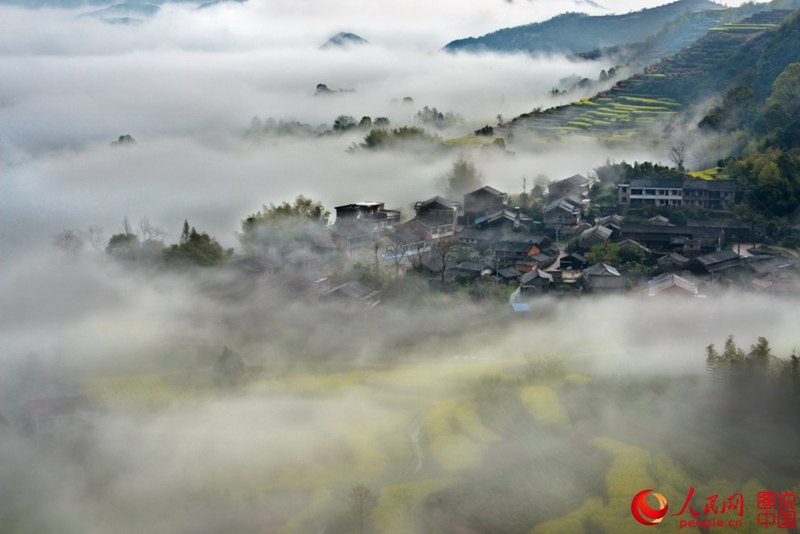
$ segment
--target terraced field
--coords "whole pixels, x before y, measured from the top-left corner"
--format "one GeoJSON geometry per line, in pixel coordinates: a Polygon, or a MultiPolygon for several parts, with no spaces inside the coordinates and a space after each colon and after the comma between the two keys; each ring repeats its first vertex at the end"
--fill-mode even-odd
{"type": "MultiPolygon", "coordinates": [[[[214,461],[200,463],[184,474],[187,493],[272,509],[269,522],[282,534],[318,531],[351,532],[355,521],[347,497],[354,484],[364,483],[377,496],[367,521],[375,533],[456,532],[460,527],[489,531],[547,533],[574,532],[626,532],[632,525],[630,498],[641,489],[654,487],[671,496],[683,495],[691,485],[704,494],[741,491],[754,492],[762,487],[755,479],[742,484],[722,479],[693,480],[673,458],[629,441],[638,438],[606,434],[582,396],[596,382],[592,377],[574,372],[560,357],[521,358],[449,361],[333,372],[293,371],[255,381],[236,392],[221,393],[200,378],[151,375],[100,378],[86,382],[87,395],[112,414],[119,410],[165,415],[203,413],[213,424],[189,429],[194,447],[205,447],[202,435],[214,435],[244,421],[248,426],[246,450],[262,450],[264,455],[225,457],[224,468],[214,461]],[[274,508],[289,495],[291,504],[274,508]]],[[[658,527],[668,533],[678,530],[677,519],[658,527]]],[[[743,531],[752,531],[755,514],[743,531]]],[[[631,100],[633,105],[657,103],[631,100]]],[[[242,447],[238,440],[228,446],[242,447]]]]}
{"type": "Polygon", "coordinates": [[[783,9],[759,13],[738,22],[726,22],[713,28],[702,37],[673,56],[666,57],[640,74],[619,82],[610,90],[572,104],[523,114],[496,130],[501,136],[510,133],[548,137],[575,134],[589,135],[613,142],[628,140],[645,126],[661,123],[665,126],[672,117],[700,98],[707,97],[725,88],[740,71],[728,62],[742,45],[759,37],[762,33],[775,30],[789,13],[783,9]]]}

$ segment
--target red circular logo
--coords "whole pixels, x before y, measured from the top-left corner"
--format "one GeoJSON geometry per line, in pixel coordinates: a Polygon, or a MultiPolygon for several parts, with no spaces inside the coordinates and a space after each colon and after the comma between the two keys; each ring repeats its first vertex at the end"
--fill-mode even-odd
{"type": "Polygon", "coordinates": [[[661,494],[650,489],[645,489],[636,494],[631,503],[631,511],[635,519],[644,526],[652,526],[661,522],[666,515],[668,510],[668,506],[667,499],[661,494]],[[658,502],[658,507],[654,508],[649,505],[647,501],[647,495],[652,494],[658,502]]]}

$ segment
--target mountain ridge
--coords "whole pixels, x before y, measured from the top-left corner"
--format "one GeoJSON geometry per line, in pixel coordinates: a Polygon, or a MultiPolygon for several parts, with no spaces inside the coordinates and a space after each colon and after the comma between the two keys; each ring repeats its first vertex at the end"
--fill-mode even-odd
{"type": "Polygon", "coordinates": [[[586,100],[545,110],[535,110],[516,117],[498,128],[502,130],[523,128],[540,134],[599,133],[618,137],[625,132],[629,135],[642,125],[665,119],[699,100],[724,91],[732,85],[746,80],[760,99],[766,98],[774,79],[791,63],[800,61],[800,9],[763,11],[734,23],[729,23],[713,29],[701,38],[673,56],[668,56],[640,73],[619,82],[612,88],[586,100]]]}
{"type": "Polygon", "coordinates": [[[724,7],[709,0],[678,0],[669,4],[620,15],[589,15],[581,13],[565,13],[545,21],[501,29],[478,37],[471,37],[455,40],[445,45],[444,50],[452,52],[481,52],[578,53],[600,48],[632,44],[644,41],[657,33],[670,21],[688,12],[697,12],[724,7]]]}

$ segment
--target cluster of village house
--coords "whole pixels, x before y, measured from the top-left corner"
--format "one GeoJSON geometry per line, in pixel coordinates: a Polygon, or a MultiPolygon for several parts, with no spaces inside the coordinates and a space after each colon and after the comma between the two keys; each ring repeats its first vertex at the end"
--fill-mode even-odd
{"type": "MultiPolygon", "coordinates": [[[[652,296],[671,294],[702,296],[721,286],[739,284],[753,290],[782,295],[800,294],[796,260],[755,250],[746,253],[737,243],[755,241],[748,225],[731,217],[688,221],[685,225],[677,226],[661,215],[635,224],[615,213],[593,218],[588,217],[593,180],[578,174],[548,185],[548,202],[541,221],[532,221],[520,208],[509,205],[507,195],[489,185],[470,192],[459,202],[437,196],[414,204],[414,218],[402,222],[400,210],[386,209],[383,202],[359,202],[336,207],[336,221],[326,229],[326,244],[349,255],[370,255],[387,268],[400,270],[415,267],[433,279],[469,281],[489,277],[500,283],[516,286],[513,301],[524,304],[529,298],[559,288],[558,294],[626,292],[634,290],[652,296]],[[628,272],[624,267],[601,262],[590,265],[586,253],[599,242],[638,249],[648,274],[628,272]],[[472,249],[471,258],[457,263],[454,246],[472,249]],[[568,254],[564,249],[568,240],[578,246],[568,254]]],[[[733,180],[708,181],[688,179],[640,179],[617,185],[617,211],[629,207],[690,206],[724,212],[733,206],[735,191],[733,180]]],[[[379,301],[379,292],[355,280],[330,288],[314,254],[304,250],[298,270],[313,273],[305,280],[313,283],[320,298],[344,298],[374,306],[379,301]]],[[[262,258],[240,259],[240,267],[261,273],[277,269],[262,258]]]]}

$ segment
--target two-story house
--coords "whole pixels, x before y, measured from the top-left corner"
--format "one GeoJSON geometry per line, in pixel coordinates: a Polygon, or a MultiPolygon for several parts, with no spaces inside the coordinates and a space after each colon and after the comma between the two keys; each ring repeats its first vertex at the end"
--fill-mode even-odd
{"type": "Polygon", "coordinates": [[[732,208],[734,203],[736,189],[734,180],[708,180],[685,178],[641,178],[617,185],[618,204],[634,207],[661,206],[687,206],[721,210],[732,208]]]}
{"type": "Polygon", "coordinates": [[[582,201],[588,199],[590,195],[590,191],[594,181],[579,174],[568,177],[568,178],[550,183],[548,187],[548,198],[552,201],[565,197],[570,197],[582,201]]]}
{"type": "Polygon", "coordinates": [[[465,195],[464,200],[464,211],[467,224],[473,224],[476,218],[485,215],[503,210],[508,207],[506,194],[490,186],[486,186],[465,195]]]}

